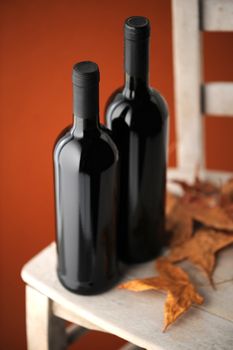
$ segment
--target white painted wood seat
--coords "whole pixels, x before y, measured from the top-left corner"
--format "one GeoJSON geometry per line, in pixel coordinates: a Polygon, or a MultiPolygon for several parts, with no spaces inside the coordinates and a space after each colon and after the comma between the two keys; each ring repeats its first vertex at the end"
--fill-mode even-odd
{"type": "MultiPolygon", "coordinates": [[[[22,277],[26,284],[27,338],[28,350],[57,350],[66,349],[69,344],[88,330],[97,330],[107,332],[122,338],[135,345],[128,344],[121,349],[129,350],[142,348],[160,350],[216,349],[231,350],[233,342],[233,251],[232,247],[221,253],[221,258],[214,275],[217,288],[215,292],[189,263],[184,264],[193,279],[197,283],[199,292],[204,296],[206,301],[204,305],[193,308],[164,333],[162,334],[164,295],[156,292],[135,293],[114,288],[108,292],[97,296],[88,297],[72,294],[61,286],[56,275],[56,263],[55,244],[52,243],[24,266],[22,270],[22,277]],[[74,324],[65,329],[65,320],[74,324]]],[[[177,153],[178,165],[176,169],[168,169],[168,179],[177,178],[189,180],[193,179],[197,166],[200,166],[201,177],[217,180],[224,180],[233,174],[205,170],[202,113],[233,115],[233,83],[211,83],[203,85],[201,70],[201,30],[233,30],[233,0],[172,0],[175,89],[176,124],[177,138],[177,153]]],[[[143,277],[154,275],[154,262],[131,267],[124,278],[125,280],[136,277],[143,277]]]]}
{"type": "MultiPolygon", "coordinates": [[[[59,283],[56,273],[56,259],[55,244],[54,242],[25,265],[22,271],[22,277],[27,285],[27,325],[29,350],[56,350],[65,349],[67,339],[64,335],[65,331],[63,319],[70,321],[81,326],[114,334],[142,348],[153,350],[212,349],[231,350],[233,342],[233,305],[232,301],[233,289],[233,272],[232,265],[233,247],[228,249],[221,253],[221,258],[214,274],[217,290],[213,291],[206,280],[201,274],[197,274],[195,269],[188,263],[183,264],[199,287],[199,292],[205,297],[206,301],[204,305],[193,308],[168,329],[166,333],[162,333],[163,319],[163,310],[165,297],[162,293],[154,292],[136,293],[115,288],[101,295],[88,297],[76,295],[68,291],[59,283]]],[[[155,274],[154,261],[132,267],[126,273],[124,280],[140,277],[151,276],[155,274]]],[[[84,332],[84,328],[78,328],[79,335],[84,332]]]]}

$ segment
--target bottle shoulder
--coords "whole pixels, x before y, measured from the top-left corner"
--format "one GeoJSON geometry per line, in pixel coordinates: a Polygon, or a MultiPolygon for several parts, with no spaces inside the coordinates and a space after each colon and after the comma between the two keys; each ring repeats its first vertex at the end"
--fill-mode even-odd
{"type": "Polygon", "coordinates": [[[168,106],[166,101],[162,94],[157,90],[154,88],[150,87],[142,94],[139,93],[136,97],[132,93],[132,97],[131,98],[127,97],[125,93],[124,94],[124,89],[125,88],[121,87],[117,89],[110,95],[110,96],[107,101],[105,109],[106,114],[112,106],[117,107],[123,104],[124,104],[131,108],[137,108],[141,105],[146,106],[144,105],[149,105],[156,104],[161,111],[161,112],[165,112],[166,115],[168,115],[168,106]]]}
{"type": "Polygon", "coordinates": [[[118,88],[112,96],[106,108],[105,119],[106,117],[106,123],[109,128],[112,129],[114,123],[120,124],[135,130],[135,131],[142,132],[145,128],[154,130],[158,130],[160,125],[161,126],[166,123],[168,116],[168,109],[167,104],[165,100],[161,94],[156,90],[152,88],[148,88],[147,92],[141,97],[139,95],[134,98],[127,98],[124,93],[122,88],[120,92],[118,88]]]}
{"type": "Polygon", "coordinates": [[[114,164],[118,162],[118,150],[111,138],[107,133],[105,129],[102,126],[94,131],[87,132],[83,135],[79,137],[75,136],[75,131],[73,127],[64,129],[57,141],[54,148],[54,162],[57,164],[69,166],[73,164],[76,168],[78,166],[80,172],[98,172],[106,170],[114,164]]]}
{"type": "Polygon", "coordinates": [[[164,115],[167,118],[169,115],[169,111],[167,102],[163,95],[157,90],[154,88],[150,87],[150,92],[151,100],[158,106],[160,110],[164,115]]]}

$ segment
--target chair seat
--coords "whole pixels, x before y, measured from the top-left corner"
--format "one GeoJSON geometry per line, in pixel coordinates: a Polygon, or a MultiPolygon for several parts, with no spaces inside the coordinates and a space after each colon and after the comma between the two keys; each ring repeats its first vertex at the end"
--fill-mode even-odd
{"type": "MultiPolygon", "coordinates": [[[[22,277],[26,284],[47,297],[52,301],[52,311],[57,316],[85,327],[111,333],[143,348],[164,350],[197,349],[232,349],[233,337],[233,305],[232,301],[233,289],[233,271],[232,267],[233,247],[227,249],[219,254],[220,258],[213,277],[216,284],[216,291],[214,291],[205,278],[190,264],[186,262],[181,264],[189,273],[192,279],[198,286],[198,290],[205,298],[204,305],[192,308],[164,333],[162,333],[163,319],[163,312],[165,297],[163,293],[150,291],[139,293],[114,288],[106,293],[95,296],[82,296],[73,294],[64,288],[58,280],[56,273],[56,246],[53,242],[24,266],[22,272],[22,277]]],[[[154,262],[144,263],[129,268],[123,280],[127,280],[140,277],[154,276],[155,272],[154,262]]]]}

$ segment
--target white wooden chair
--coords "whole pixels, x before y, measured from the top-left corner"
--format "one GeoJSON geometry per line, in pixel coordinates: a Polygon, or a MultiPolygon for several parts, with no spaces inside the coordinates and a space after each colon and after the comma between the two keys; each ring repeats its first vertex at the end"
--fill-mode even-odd
{"type": "MultiPolygon", "coordinates": [[[[59,350],[64,349],[76,338],[88,330],[97,330],[111,333],[136,345],[126,345],[124,349],[135,349],[139,347],[149,349],[171,350],[186,349],[232,349],[233,339],[233,304],[231,299],[233,294],[232,249],[230,248],[222,253],[222,257],[214,275],[217,291],[213,292],[211,288],[201,276],[195,274],[195,269],[188,264],[184,264],[193,278],[200,284],[200,292],[207,301],[204,305],[195,307],[195,311],[190,311],[173,325],[166,334],[162,333],[164,295],[151,292],[143,293],[135,293],[114,289],[101,295],[89,297],[75,295],[64,289],[58,281],[56,274],[56,260],[55,243],[52,243],[25,265],[22,271],[22,277],[26,284],[26,313],[28,350],[59,350]],[[66,328],[64,321],[69,321],[75,324],[66,328]]],[[[202,113],[233,115],[233,84],[210,83],[203,86],[201,74],[201,30],[233,30],[233,0],[172,0],[175,85],[176,119],[178,168],[168,170],[168,178],[184,178],[190,180],[194,177],[196,166],[200,164],[202,176],[210,178],[226,178],[232,174],[218,172],[210,172],[205,169],[202,122],[202,113]],[[200,102],[205,99],[204,105],[200,102]]],[[[125,278],[144,277],[154,275],[154,262],[132,267],[125,278]]]]}

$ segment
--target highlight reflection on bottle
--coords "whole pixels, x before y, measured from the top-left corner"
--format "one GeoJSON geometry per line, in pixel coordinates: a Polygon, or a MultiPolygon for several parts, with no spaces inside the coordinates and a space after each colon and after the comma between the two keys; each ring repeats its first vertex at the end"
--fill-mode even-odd
{"type": "Polygon", "coordinates": [[[54,160],[57,228],[58,272],[59,279],[66,288],[80,294],[95,294],[103,291],[111,287],[117,276],[116,235],[116,205],[118,153],[115,145],[106,132],[99,127],[99,71],[96,63],[84,61],[75,65],[73,69],[74,124],[70,130],[66,130],[57,140],[54,151],[54,160]]]}
{"type": "Polygon", "coordinates": [[[120,259],[128,263],[136,263],[146,261],[155,257],[160,251],[162,245],[164,226],[165,189],[166,177],[166,161],[167,127],[168,113],[166,103],[160,94],[149,86],[148,80],[149,64],[149,43],[150,27],[149,20],[144,17],[129,17],[125,23],[125,84],[123,88],[116,90],[110,98],[106,110],[106,117],[107,125],[112,131],[113,139],[118,147],[120,159],[120,194],[118,232],[118,247],[120,259]]]}

